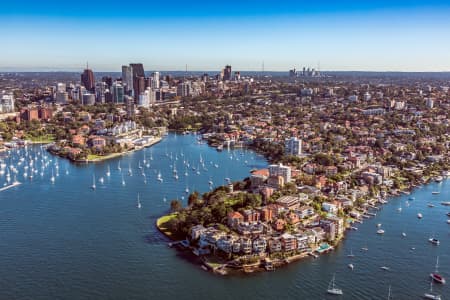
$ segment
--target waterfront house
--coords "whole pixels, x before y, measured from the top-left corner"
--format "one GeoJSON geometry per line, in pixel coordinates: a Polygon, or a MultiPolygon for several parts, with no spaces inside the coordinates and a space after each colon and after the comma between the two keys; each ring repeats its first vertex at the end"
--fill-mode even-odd
{"type": "Polygon", "coordinates": [[[203,225],[199,224],[192,227],[190,231],[191,240],[196,240],[200,238],[200,235],[206,231],[206,229],[203,225]]]}
{"type": "Polygon", "coordinates": [[[274,253],[282,251],[282,244],[280,239],[278,238],[272,238],[268,240],[268,244],[269,250],[270,253],[274,253]]]}
{"type": "Polygon", "coordinates": [[[256,253],[262,253],[266,251],[267,246],[267,242],[265,238],[261,237],[258,238],[253,240],[253,252],[256,253]]]}
{"type": "Polygon", "coordinates": [[[95,136],[91,138],[90,142],[93,148],[100,150],[104,148],[106,145],[106,139],[102,137],[96,136],[95,136]]]}
{"type": "Polygon", "coordinates": [[[309,239],[307,235],[301,234],[296,234],[295,236],[297,240],[297,249],[301,251],[306,251],[308,248],[309,250],[309,239]]]}
{"type": "Polygon", "coordinates": [[[245,254],[249,254],[252,253],[252,240],[249,238],[242,237],[239,241],[239,242],[241,246],[241,252],[245,254]]]}
{"type": "Polygon", "coordinates": [[[284,251],[292,251],[297,249],[297,241],[296,237],[288,233],[283,233],[280,238],[284,251]]]}

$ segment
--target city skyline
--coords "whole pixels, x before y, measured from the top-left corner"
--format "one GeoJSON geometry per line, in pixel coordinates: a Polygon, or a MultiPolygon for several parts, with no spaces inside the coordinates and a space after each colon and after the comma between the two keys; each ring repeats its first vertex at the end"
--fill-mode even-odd
{"type": "Polygon", "coordinates": [[[164,71],[183,70],[187,64],[189,70],[215,71],[230,63],[235,70],[260,71],[263,63],[266,71],[286,71],[293,68],[309,67],[332,71],[450,71],[450,57],[446,50],[450,43],[445,37],[450,33],[450,22],[446,17],[450,11],[450,5],[442,1],[378,1],[374,3],[359,3],[355,1],[343,1],[338,4],[327,1],[317,4],[303,2],[284,1],[274,4],[267,1],[225,4],[204,2],[190,3],[188,7],[182,1],[172,1],[170,6],[159,3],[137,2],[131,10],[110,1],[91,3],[84,1],[74,6],[48,1],[41,3],[27,1],[20,3],[6,3],[0,14],[1,29],[5,47],[0,51],[0,71],[78,71],[83,69],[87,60],[94,71],[120,71],[120,66],[127,62],[142,62],[147,69],[164,71]]]}

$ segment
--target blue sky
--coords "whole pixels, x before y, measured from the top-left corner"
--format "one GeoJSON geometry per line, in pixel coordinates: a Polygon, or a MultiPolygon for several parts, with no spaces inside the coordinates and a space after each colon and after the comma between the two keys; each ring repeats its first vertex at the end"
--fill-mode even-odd
{"type": "Polygon", "coordinates": [[[131,62],[142,62],[147,70],[184,70],[186,63],[191,70],[218,70],[226,64],[231,64],[235,70],[260,70],[263,60],[266,70],[284,71],[290,68],[306,66],[315,67],[320,63],[322,70],[424,71],[450,71],[450,1],[370,1],[308,1],[187,1],[85,1],[53,1],[11,0],[2,4],[0,11],[0,35],[2,39],[0,50],[0,70],[81,70],[87,62],[96,71],[119,71],[121,65],[131,62]]]}

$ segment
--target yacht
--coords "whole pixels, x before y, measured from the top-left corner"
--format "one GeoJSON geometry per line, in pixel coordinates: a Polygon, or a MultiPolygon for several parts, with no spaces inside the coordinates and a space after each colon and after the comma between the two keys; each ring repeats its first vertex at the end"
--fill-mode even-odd
{"type": "Polygon", "coordinates": [[[446,282],[445,278],[439,274],[438,273],[438,269],[439,257],[437,257],[436,266],[435,265],[435,270],[434,272],[430,274],[430,277],[436,282],[441,284],[445,284],[446,282]]]}
{"type": "Polygon", "coordinates": [[[443,181],[443,177],[441,176],[437,176],[437,178],[436,176],[434,180],[437,182],[442,182],[443,181]]]}
{"type": "Polygon", "coordinates": [[[430,203],[427,204],[428,207],[433,208],[434,206],[434,204],[430,203]]]}
{"type": "Polygon", "coordinates": [[[407,236],[405,232],[402,232],[402,237],[406,237],[407,236]]]}
{"type": "Polygon", "coordinates": [[[450,206],[450,201],[444,201],[446,202],[441,202],[441,205],[446,206],[450,206]]]}
{"type": "Polygon", "coordinates": [[[438,191],[433,191],[432,194],[435,195],[440,194],[440,192],[438,191]]]}
{"type": "Polygon", "coordinates": [[[439,245],[440,243],[441,242],[437,239],[433,237],[434,238],[429,238],[428,240],[431,244],[435,245],[439,245]]]}
{"type": "Polygon", "coordinates": [[[441,296],[438,294],[434,293],[432,288],[433,284],[433,280],[431,280],[430,285],[430,290],[429,292],[424,294],[424,298],[427,299],[441,300],[441,296]]]}
{"type": "Polygon", "coordinates": [[[424,216],[420,213],[418,213],[417,216],[417,218],[422,219],[423,217],[424,216]]]}
{"type": "Polygon", "coordinates": [[[333,275],[333,277],[329,284],[327,291],[328,294],[337,295],[343,295],[343,291],[335,286],[335,275],[333,275]]]}
{"type": "Polygon", "coordinates": [[[104,182],[104,178],[102,177],[100,177],[99,181],[102,185],[104,182]]]}
{"type": "Polygon", "coordinates": [[[354,269],[354,265],[350,263],[349,265],[348,263],[348,267],[352,270],[354,269]]]}
{"type": "Polygon", "coordinates": [[[383,266],[379,268],[385,271],[389,271],[390,269],[390,268],[386,266],[383,266]]]}
{"type": "Polygon", "coordinates": [[[386,232],[382,229],[378,229],[380,230],[377,230],[377,234],[380,234],[381,235],[385,233],[386,232]]]}
{"type": "Polygon", "coordinates": [[[450,212],[449,213],[448,211],[447,216],[450,217],[450,212]]]}

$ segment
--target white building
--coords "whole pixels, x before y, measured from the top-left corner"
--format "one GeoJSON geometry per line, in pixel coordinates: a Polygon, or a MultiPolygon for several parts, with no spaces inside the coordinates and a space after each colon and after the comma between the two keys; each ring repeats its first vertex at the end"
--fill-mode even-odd
{"type": "Polygon", "coordinates": [[[139,94],[138,101],[138,106],[140,107],[149,108],[150,99],[150,91],[151,90],[147,89],[145,91],[139,94]]]}
{"type": "Polygon", "coordinates": [[[356,95],[350,95],[348,98],[349,101],[354,102],[358,101],[358,96],[356,95]]]}
{"type": "Polygon", "coordinates": [[[177,87],[177,96],[186,97],[191,95],[191,83],[188,81],[180,83],[179,83],[177,87]]]}
{"type": "Polygon", "coordinates": [[[56,103],[61,104],[66,104],[68,101],[68,93],[64,91],[65,92],[59,92],[59,90],[56,94],[55,99],[56,103]]]}
{"type": "Polygon", "coordinates": [[[0,113],[10,113],[15,111],[14,102],[14,95],[11,93],[6,93],[4,90],[0,99],[0,113]]]}
{"type": "Polygon", "coordinates": [[[150,86],[154,89],[159,89],[160,87],[160,73],[158,72],[153,72],[152,75],[152,86],[150,86]]]}
{"type": "Polygon", "coordinates": [[[434,106],[434,100],[431,98],[426,98],[426,104],[427,108],[432,109],[434,106]]]}
{"type": "Polygon", "coordinates": [[[364,96],[363,97],[364,101],[370,101],[372,96],[371,95],[369,92],[365,92],[364,96]]]}
{"type": "Polygon", "coordinates": [[[286,154],[291,155],[300,156],[302,153],[302,140],[299,139],[295,137],[291,137],[291,138],[286,140],[285,145],[285,150],[286,154]]]}
{"type": "Polygon", "coordinates": [[[116,104],[123,104],[124,102],[124,89],[123,85],[117,82],[114,82],[111,87],[112,101],[116,104]]]}
{"type": "Polygon", "coordinates": [[[327,202],[323,202],[322,205],[322,209],[327,212],[334,214],[337,213],[338,209],[337,206],[331,203],[327,202]]]}
{"type": "Polygon", "coordinates": [[[291,168],[287,166],[284,166],[281,164],[277,165],[271,165],[268,167],[270,176],[279,176],[283,177],[285,183],[287,183],[291,181],[291,168]]]}

